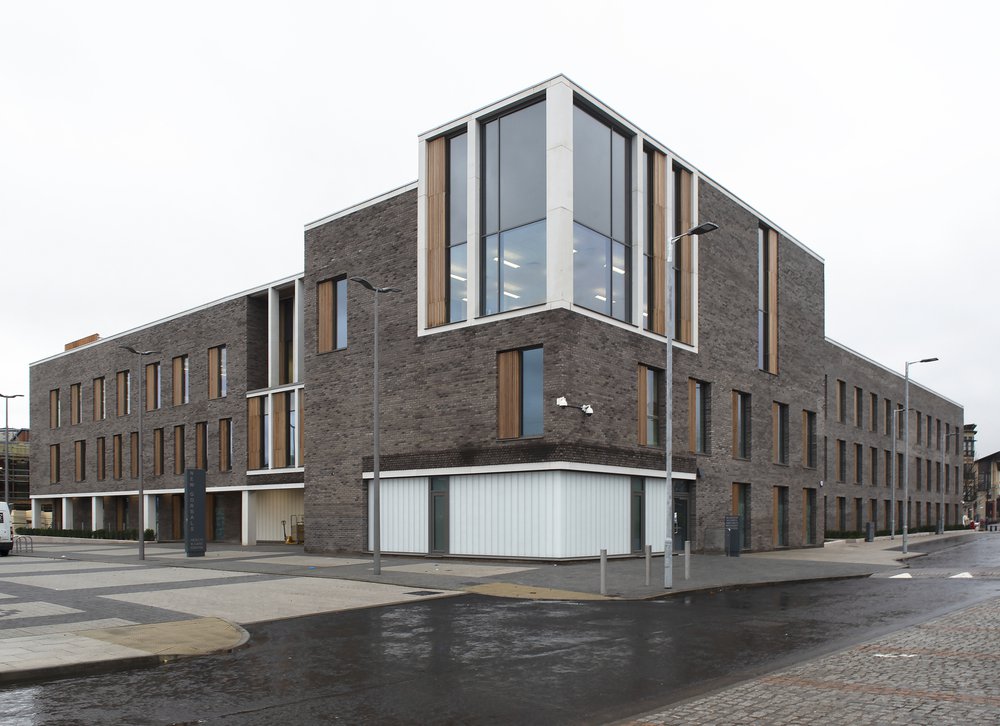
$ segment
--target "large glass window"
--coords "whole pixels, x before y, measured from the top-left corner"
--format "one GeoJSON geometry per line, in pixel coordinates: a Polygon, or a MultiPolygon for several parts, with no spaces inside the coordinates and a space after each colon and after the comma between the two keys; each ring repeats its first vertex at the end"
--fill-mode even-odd
{"type": "Polygon", "coordinates": [[[488,315],[542,303],[545,299],[546,255],[546,192],[545,103],[537,103],[490,121],[483,126],[482,233],[482,314],[488,315]]]}
{"type": "Polygon", "coordinates": [[[467,153],[467,134],[463,133],[447,140],[447,164],[448,168],[447,185],[448,212],[447,219],[447,306],[449,323],[467,319],[468,266],[467,261],[467,180],[468,176],[467,153]]]}
{"type": "Polygon", "coordinates": [[[574,107],[574,303],[621,320],[628,320],[630,312],[630,247],[631,243],[630,216],[630,139],[580,108],[574,107]]]}

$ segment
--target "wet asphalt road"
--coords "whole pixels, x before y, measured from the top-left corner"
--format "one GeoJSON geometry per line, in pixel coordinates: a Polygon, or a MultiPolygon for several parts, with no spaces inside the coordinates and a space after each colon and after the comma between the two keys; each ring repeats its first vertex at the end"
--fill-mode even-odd
{"type": "MultiPolygon", "coordinates": [[[[473,596],[302,618],[250,627],[251,644],[231,654],[187,660],[151,669],[58,681],[0,691],[0,722],[6,725],[122,723],[133,724],[250,724],[377,723],[381,724],[602,723],[632,715],[906,626],[1000,593],[1000,580],[953,580],[942,576],[909,580],[867,579],[768,587],[682,597],[656,602],[570,603],[499,600],[473,596]]],[[[915,562],[914,568],[1000,567],[1000,538],[978,539],[970,544],[942,550],[915,562]]]]}

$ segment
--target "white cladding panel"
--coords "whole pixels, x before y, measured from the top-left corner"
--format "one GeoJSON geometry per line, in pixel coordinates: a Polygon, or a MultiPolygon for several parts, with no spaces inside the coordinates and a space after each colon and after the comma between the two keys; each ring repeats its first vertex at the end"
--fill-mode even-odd
{"type": "Polygon", "coordinates": [[[666,487],[664,486],[665,478],[647,478],[645,480],[645,517],[646,523],[645,527],[646,543],[651,545],[654,552],[663,552],[667,529],[666,522],[667,518],[666,511],[666,487]]]}
{"type": "Polygon", "coordinates": [[[284,520],[287,534],[292,534],[291,515],[303,516],[304,510],[304,494],[302,489],[289,489],[287,490],[257,491],[251,493],[255,497],[256,521],[256,541],[272,541],[279,542],[284,541],[282,526],[284,520]]]}
{"type": "Polygon", "coordinates": [[[607,549],[609,555],[629,554],[630,550],[630,510],[631,480],[629,476],[566,471],[561,473],[563,498],[562,514],[565,522],[561,557],[598,557],[601,549],[607,549]]]}
{"type": "MultiPolygon", "coordinates": [[[[380,479],[381,542],[380,549],[384,552],[428,553],[429,548],[429,484],[427,477],[380,479]]],[[[374,545],[374,523],[371,514],[373,510],[369,507],[369,525],[368,546],[371,550],[374,545]]]]}

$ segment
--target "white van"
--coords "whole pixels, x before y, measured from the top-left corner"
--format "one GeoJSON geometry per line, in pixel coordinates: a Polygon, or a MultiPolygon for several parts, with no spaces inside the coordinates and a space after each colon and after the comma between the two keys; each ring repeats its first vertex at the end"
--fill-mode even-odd
{"type": "Polygon", "coordinates": [[[13,530],[9,506],[6,502],[0,502],[0,556],[6,557],[11,552],[13,545],[13,530]]]}

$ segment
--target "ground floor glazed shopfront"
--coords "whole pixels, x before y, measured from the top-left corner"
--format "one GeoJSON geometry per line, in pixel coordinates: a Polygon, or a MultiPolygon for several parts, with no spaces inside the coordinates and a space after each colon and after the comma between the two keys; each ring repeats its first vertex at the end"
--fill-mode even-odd
{"type": "MultiPolygon", "coordinates": [[[[237,543],[251,545],[261,542],[281,542],[289,536],[297,537],[296,525],[302,522],[304,512],[302,483],[252,488],[211,488],[207,490],[205,514],[208,541],[237,543]]],[[[92,531],[103,530],[110,533],[137,529],[140,518],[140,503],[137,490],[119,492],[74,493],[58,497],[32,497],[32,523],[51,523],[52,529],[92,531]]],[[[158,541],[175,541],[183,539],[184,492],[179,489],[146,491],[143,496],[144,521],[147,529],[152,529],[158,541]]]]}

